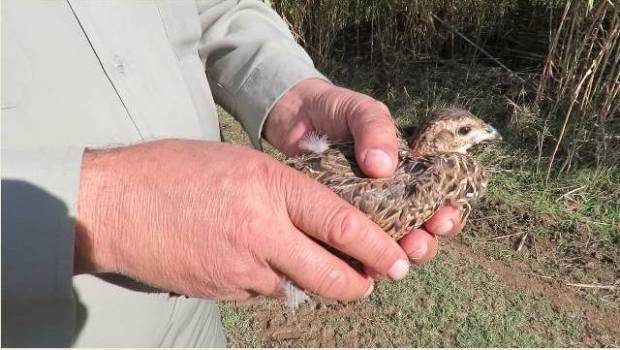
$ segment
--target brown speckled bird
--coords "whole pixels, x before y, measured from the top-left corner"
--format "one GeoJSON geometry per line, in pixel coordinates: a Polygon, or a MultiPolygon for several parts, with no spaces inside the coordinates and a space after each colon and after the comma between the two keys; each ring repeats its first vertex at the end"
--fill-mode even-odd
{"type": "Polygon", "coordinates": [[[422,226],[441,206],[450,205],[464,207],[463,218],[468,216],[471,208],[469,202],[483,194],[487,185],[487,177],[483,166],[466,153],[474,145],[501,138],[497,130],[465,110],[453,108],[436,112],[428,124],[406,142],[399,136],[399,162],[394,175],[389,178],[374,179],[366,177],[355,162],[353,142],[329,143],[325,136],[309,135],[300,143],[299,147],[311,153],[288,159],[288,164],[327,186],[344,199],[364,212],[376,223],[397,241],[412,229],[422,226]]]}

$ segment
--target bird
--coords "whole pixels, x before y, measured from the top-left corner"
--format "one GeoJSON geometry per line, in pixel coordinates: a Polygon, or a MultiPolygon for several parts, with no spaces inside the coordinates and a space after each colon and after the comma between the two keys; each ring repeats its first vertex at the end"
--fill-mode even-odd
{"type": "MultiPolygon", "coordinates": [[[[356,160],[353,141],[331,142],[326,136],[313,132],[307,134],[299,143],[299,148],[305,153],[285,159],[288,165],[325,185],[342,198],[363,212],[395,240],[399,240],[410,231],[421,226],[442,207],[448,205],[463,209],[460,214],[463,223],[471,211],[470,202],[482,196],[486,190],[488,179],[484,166],[467,153],[474,146],[502,139],[501,135],[493,126],[461,108],[447,108],[435,111],[423,127],[412,132],[398,131],[398,164],[393,176],[384,178],[370,178],[363,173],[356,160]]],[[[287,303],[292,310],[310,298],[305,292],[285,278],[282,284],[287,303]]],[[[324,247],[345,260],[352,266],[361,270],[360,263],[328,246],[324,247]]]]}
{"type": "Polygon", "coordinates": [[[413,229],[420,227],[440,208],[447,205],[463,208],[461,219],[465,220],[471,211],[470,202],[482,196],[486,190],[488,179],[484,166],[467,153],[471,147],[501,139],[500,133],[492,126],[463,108],[446,108],[434,112],[426,125],[408,137],[400,131],[398,137],[398,164],[393,176],[385,178],[371,178],[364,175],[355,158],[353,141],[330,142],[325,135],[310,133],[300,141],[299,148],[306,153],[287,159],[287,164],[325,185],[345,200],[363,212],[393,238],[397,241],[413,229]]]}

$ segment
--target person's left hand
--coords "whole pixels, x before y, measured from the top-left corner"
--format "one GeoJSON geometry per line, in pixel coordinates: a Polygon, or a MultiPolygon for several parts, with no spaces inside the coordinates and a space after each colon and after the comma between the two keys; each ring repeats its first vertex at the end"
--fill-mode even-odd
{"type": "Polygon", "coordinates": [[[264,129],[264,136],[272,144],[287,155],[295,155],[300,153],[299,142],[310,130],[326,136],[331,140],[345,140],[353,138],[355,142],[355,156],[362,170],[370,177],[388,177],[394,172],[397,162],[397,148],[396,129],[391,119],[389,110],[385,104],[366,95],[349,90],[318,79],[308,79],[299,83],[290,90],[276,103],[267,120],[264,129]]]}
{"type": "MultiPolygon", "coordinates": [[[[263,136],[274,146],[289,156],[301,153],[298,145],[300,140],[311,131],[327,136],[331,141],[352,139],[355,141],[355,157],[363,172],[371,177],[388,177],[392,175],[397,165],[397,137],[396,129],[387,106],[369,96],[336,86],[326,81],[318,79],[308,79],[297,84],[279,99],[268,116],[263,131],[263,136]]],[[[424,229],[415,229],[400,240],[400,244],[413,263],[422,263],[431,260],[437,253],[438,244],[436,236],[455,236],[465,224],[461,222],[459,209],[451,207],[443,207],[425,224],[424,229]]]]}

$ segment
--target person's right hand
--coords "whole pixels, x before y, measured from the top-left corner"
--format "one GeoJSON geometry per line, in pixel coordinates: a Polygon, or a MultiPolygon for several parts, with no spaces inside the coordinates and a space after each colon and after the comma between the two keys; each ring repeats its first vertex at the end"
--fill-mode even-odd
{"type": "Polygon", "coordinates": [[[409,265],[406,253],[385,233],[362,213],[341,199],[327,188],[261,153],[247,148],[228,144],[196,141],[164,140],[128,147],[99,151],[87,150],[83,157],[76,229],[76,273],[108,272],[121,273],[158,288],[189,296],[240,300],[259,295],[281,296],[282,280],[284,275],[306,290],[327,298],[341,300],[354,300],[370,294],[373,279],[356,271],[312,239],[322,241],[362,262],[368,269],[393,279],[400,279],[406,275],[409,265]]]}

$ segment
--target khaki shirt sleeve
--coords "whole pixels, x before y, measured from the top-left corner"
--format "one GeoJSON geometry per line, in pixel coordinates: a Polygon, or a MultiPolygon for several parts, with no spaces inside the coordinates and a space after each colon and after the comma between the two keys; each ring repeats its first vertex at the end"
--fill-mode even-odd
{"type": "Polygon", "coordinates": [[[2,148],[2,347],[62,347],[71,345],[74,332],[74,302],[71,283],[73,272],[74,222],[82,149],[8,149],[2,148]]]}
{"type": "Polygon", "coordinates": [[[255,147],[260,148],[262,128],[269,112],[277,100],[298,82],[311,78],[327,79],[315,68],[311,59],[302,47],[297,44],[287,26],[277,13],[261,2],[249,0],[232,1],[197,1],[202,30],[199,51],[201,58],[206,63],[206,73],[216,102],[238,119],[245,129],[255,147]]]}

